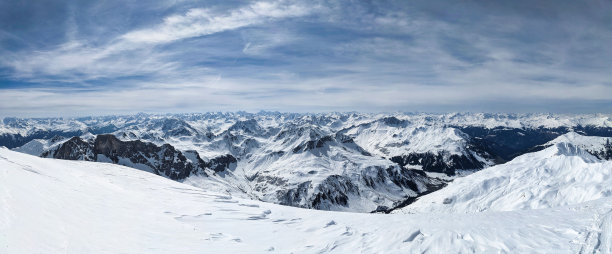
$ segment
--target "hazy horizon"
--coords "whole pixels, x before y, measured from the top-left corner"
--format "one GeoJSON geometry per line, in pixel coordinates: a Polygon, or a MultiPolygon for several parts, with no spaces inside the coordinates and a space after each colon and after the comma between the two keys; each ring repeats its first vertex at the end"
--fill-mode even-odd
{"type": "Polygon", "coordinates": [[[354,113],[358,114],[379,115],[395,115],[399,114],[410,115],[450,115],[454,114],[465,115],[475,115],[482,114],[497,115],[501,116],[508,115],[524,116],[547,115],[560,117],[565,116],[603,116],[612,117],[612,113],[603,113],[599,112],[591,113],[565,113],[543,112],[482,112],[471,111],[439,112],[411,111],[372,111],[368,112],[362,111],[312,111],[308,112],[274,111],[263,110],[255,111],[249,111],[240,110],[236,111],[217,111],[185,112],[144,112],[122,113],[111,114],[103,113],[96,114],[64,115],[39,115],[27,116],[5,115],[0,115],[0,120],[8,118],[27,119],[58,119],[62,118],[69,119],[73,119],[93,117],[121,117],[142,115],[153,116],[171,116],[213,114],[238,114],[242,113],[247,114],[288,114],[311,115],[324,114],[349,114],[354,113]]]}

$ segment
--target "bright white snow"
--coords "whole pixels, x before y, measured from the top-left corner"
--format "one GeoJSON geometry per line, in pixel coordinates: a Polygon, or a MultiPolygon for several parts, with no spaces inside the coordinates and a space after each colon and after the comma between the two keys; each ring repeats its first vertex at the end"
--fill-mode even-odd
{"type": "Polygon", "coordinates": [[[507,163],[487,168],[466,177],[456,179],[445,188],[420,198],[414,203],[396,213],[453,212],[461,213],[470,212],[495,211],[505,211],[546,208],[577,204],[606,197],[612,197],[612,161],[602,161],[573,144],[562,142],[541,151],[520,156],[507,163]]]}
{"type": "MultiPolygon", "coordinates": [[[[610,253],[612,199],[605,198],[569,206],[544,209],[464,214],[361,214],[308,210],[228,197],[221,193],[214,193],[176,182],[139,170],[106,163],[44,159],[0,148],[0,253],[293,253],[528,253],[610,253]]],[[[602,163],[596,161],[570,160],[576,165],[602,163]]],[[[595,179],[596,173],[585,176],[595,179]]]]}
{"type": "Polygon", "coordinates": [[[549,146],[561,143],[570,143],[582,149],[593,152],[598,152],[604,150],[607,143],[612,143],[612,138],[608,137],[591,136],[587,136],[581,135],[575,132],[569,132],[554,139],[543,145],[545,146],[549,146]]]}

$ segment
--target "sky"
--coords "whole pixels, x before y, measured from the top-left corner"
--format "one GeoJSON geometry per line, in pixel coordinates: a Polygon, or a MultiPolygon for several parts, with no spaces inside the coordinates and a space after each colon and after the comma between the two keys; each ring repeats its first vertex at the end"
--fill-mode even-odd
{"type": "Polygon", "coordinates": [[[171,1],[74,1],[56,0],[18,1],[2,0],[0,4],[0,116],[30,117],[104,115],[112,114],[235,111],[325,112],[330,111],[395,112],[501,112],[612,113],[612,1],[417,1],[352,0],[206,1],[175,0],[171,1]]]}

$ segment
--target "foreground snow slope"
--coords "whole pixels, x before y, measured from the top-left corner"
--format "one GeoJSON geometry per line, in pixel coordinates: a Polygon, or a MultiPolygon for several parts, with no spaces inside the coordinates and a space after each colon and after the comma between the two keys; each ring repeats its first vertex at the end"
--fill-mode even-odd
{"type": "Polygon", "coordinates": [[[105,163],[44,159],[0,148],[0,253],[265,253],[269,252],[284,253],[480,253],[486,252],[561,253],[593,252],[610,253],[612,199],[602,199],[568,207],[559,207],[550,209],[449,215],[445,214],[396,215],[344,213],[301,209],[229,197],[223,194],[213,193],[139,170],[105,163]]]}
{"type": "Polygon", "coordinates": [[[555,207],[574,204],[606,197],[612,197],[612,161],[604,161],[599,159],[572,143],[559,142],[541,151],[520,156],[507,163],[488,168],[466,177],[457,179],[441,190],[422,197],[408,207],[402,209],[397,213],[446,212],[459,212],[504,211],[555,207]]]}

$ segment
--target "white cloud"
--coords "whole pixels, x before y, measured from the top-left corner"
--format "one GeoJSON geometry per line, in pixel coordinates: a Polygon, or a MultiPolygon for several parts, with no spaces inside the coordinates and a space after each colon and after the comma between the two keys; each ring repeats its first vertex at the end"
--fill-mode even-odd
{"type": "Polygon", "coordinates": [[[563,101],[570,103],[582,103],[595,100],[609,101],[609,94],[612,94],[612,87],[601,85],[590,85],[578,87],[573,85],[545,84],[519,84],[511,85],[476,83],[445,86],[431,86],[419,84],[403,83],[387,84],[383,86],[374,84],[362,84],[360,76],[343,76],[296,81],[292,79],[282,84],[246,79],[231,79],[212,76],[198,82],[180,81],[164,83],[145,83],[134,85],[118,91],[108,89],[75,91],[60,88],[54,89],[4,89],[0,95],[0,110],[6,114],[14,114],[22,116],[77,115],[86,115],[111,112],[116,113],[135,113],[140,111],[157,112],[229,111],[242,110],[271,110],[305,112],[314,111],[347,110],[373,111],[398,110],[424,110],[445,107],[460,111],[466,109],[461,105],[474,105],[480,103],[510,103],[518,106],[527,103],[546,105],[546,100],[563,101]]]}
{"type": "Polygon", "coordinates": [[[69,34],[69,42],[49,50],[7,53],[0,57],[0,65],[13,67],[15,79],[42,83],[49,81],[80,82],[101,78],[109,78],[107,85],[116,90],[109,90],[99,86],[87,86],[93,90],[73,91],[63,88],[35,89],[1,89],[0,94],[0,112],[64,112],[79,109],[85,114],[101,110],[106,112],[224,110],[255,110],[264,109],[288,111],[344,110],[420,110],[443,105],[455,106],[454,110],[472,109],[485,110],[498,104],[547,101],[552,104],[569,101],[582,103],[603,102],[611,105],[612,86],[609,71],[611,51],[604,47],[610,43],[610,32],[596,27],[588,30],[579,30],[585,25],[550,27],[558,33],[551,33],[551,38],[542,38],[540,34],[548,32],[531,28],[541,21],[518,15],[478,17],[460,22],[451,22],[410,9],[372,11],[367,5],[359,2],[327,3],[326,7],[310,6],[308,2],[280,1],[257,2],[227,10],[216,8],[193,8],[181,13],[168,16],[140,29],[127,31],[100,44],[78,38],[78,33],[69,34]],[[124,83],[112,78],[143,76],[124,83]],[[301,19],[297,22],[275,22],[310,15],[307,20],[301,19]],[[595,68],[576,68],[572,63],[589,64],[595,68]],[[206,35],[236,30],[240,32],[211,36],[206,35]],[[573,36],[559,38],[559,33],[573,36]]]}
{"type": "MultiPolygon", "coordinates": [[[[108,43],[99,45],[86,40],[74,39],[76,35],[76,29],[72,18],[67,19],[69,24],[68,37],[72,40],[49,50],[42,50],[19,52],[3,52],[4,56],[0,60],[0,65],[14,69],[13,78],[27,80],[31,82],[43,82],[52,81],[81,83],[90,80],[102,78],[115,78],[145,75],[166,79],[177,77],[183,77],[185,72],[201,71],[203,68],[195,67],[180,68],[182,63],[167,59],[174,53],[156,49],[157,45],[170,43],[183,39],[207,35],[273,21],[280,19],[308,15],[313,9],[301,4],[281,0],[270,2],[255,2],[247,6],[231,10],[225,13],[213,13],[208,9],[194,8],[181,15],[173,15],[166,17],[162,23],[146,29],[131,31],[112,39],[108,43]]],[[[254,45],[253,50],[262,46],[254,45]]]]}
{"type": "Polygon", "coordinates": [[[163,23],[155,27],[130,32],[121,37],[131,42],[144,43],[166,43],[186,38],[197,37],[259,24],[276,19],[304,16],[310,14],[312,9],[304,5],[282,1],[275,2],[256,2],[249,5],[232,11],[226,14],[211,13],[210,9],[192,9],[183,15],[175,15],[165,18],[163,23]]]}
{"type": "Polygon", "coordinates": [[[27,80],[31,82],[59,81],[70,82],[81,82],[101,78],[113,78],[154,73],[165,75],[177,67],[177,63],[163,59],[165,54],[146,47],[136,47],[136,45],[118,42],[96,47],[80,41],[72,41],[47,51],[39,51],[20,53],[7,53],[0,63],[13,68],[15,78],[27,80]]]}

